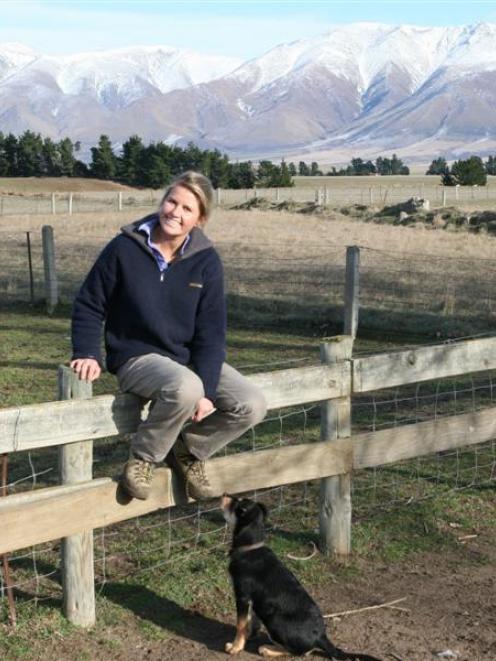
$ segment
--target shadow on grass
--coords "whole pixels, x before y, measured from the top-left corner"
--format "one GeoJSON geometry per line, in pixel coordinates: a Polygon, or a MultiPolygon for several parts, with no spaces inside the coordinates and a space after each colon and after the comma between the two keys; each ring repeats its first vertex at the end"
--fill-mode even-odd
{"type": "MultiPolygon", "coordinates": [[[[270,333],[293,335],[331,336],[342,333],[343,307],[339,302],[326,300],[324,294],[319,298],[314,295],[307,296],[289,291],[283,296],[262,295],[258,296],[229,293],[227,297],[229,328],[233,331],[262,331],[269,336],[265,341],[270,343],[270,333]]],[[[443,315],[441,311],[422,311],[392,307],[375,307],[364,300],[360,309],[359,335],[364,337],[397,338],[448,338],[465,336],[480,332],[487,332],[493,325],[494,320],[490,315],[476,311],[470,316],[443,315]]],[[[39,301],[35,303],[1,301],[3,312],[42,318],[47,315],[44,303],[39,301]]],[[[72,307],[68,302],[61,302],[50,316],[53,319],[70,319],[72,307]]],[[[33,331],[42,332],[37,324],[33,331]]],[[[242,343],[243,339],[238,337],[237,342],[242,343]]]]}
{"type": "MultiPolygon", "coordinates": [[[[153,591],[141,585],[120,583],[106,583],[101,594],[116,604],[131,611],[142,620],[147,620],[160,627],[172,633],[204,645],[211,651],[224,652],[225,642],[232,642],[235,634],[235,627],[184,608],[171,600],[158,595],[153,591]]],[[[261,643],[260,639],[254,639],[247,644],[247,651],[255,652],[261,643]]]]}
{"type": "Polygon", "coordinates": [[[0,361],[0,368],[9,368],[32,369],[38,369],[43,370],[52,369],[56,370],[61,361],[40,362],[25,360],[21,361],[0,361]]]}

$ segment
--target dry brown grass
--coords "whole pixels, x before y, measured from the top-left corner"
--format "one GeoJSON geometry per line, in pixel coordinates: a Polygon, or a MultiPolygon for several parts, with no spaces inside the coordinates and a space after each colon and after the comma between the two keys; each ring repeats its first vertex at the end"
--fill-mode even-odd
{"type": "MultiPolygon", "coordinates": [[[[230,246],[236,253],[243,254],[254,251],[262,257],[276,255],[282,258],[309,258],[323,255],[328,250],[352,245],[404,255],[431,255],[446,258],[495,259],[496,239],[490,236],[471,234],[464,231],[451,232],[439,229],[430,229],[423,225],[408,227],[373,224],[350,218],[337,213],[331,218],[285,212],[253,210],[248,211],[217,208],[207,226],[206,232],[218,246],[230,246]]],[[[121,226],[149,213],[150,209],[117,212],[67,215],[12,216],[0,218],[0,232],[18,233],[28,231],[38,232],[43,225],[52,225],[58,241],[102,245],[119,231],[121,226]]]]}
{"type": "Polygon", "coordinates": [[[0,177],[0,194],[34,194],[58,192],[83,192],[120,191],[130,191],[135,189],[115,182],[88,178],[50,177],[0,177]]]}
{"type": "Polygon", "coordinates": [[[351,245],[357,245],[373,249],[396,253],[400,256],[427,254],[444,257],[483,259],[495,259],[496,240],[492,237],[470,234],[464,231],[450,232],[428,228],[424,226],[404,227],[367,223],[337,214],[331,219],[284,212],[244,211],[222,210],[218,209],[207,230],[209,236],[217,243],[234,243],[246,250],[254,247],[263,252],[289,258],[322,256],[327,249],[344,248],[351,245]]]}

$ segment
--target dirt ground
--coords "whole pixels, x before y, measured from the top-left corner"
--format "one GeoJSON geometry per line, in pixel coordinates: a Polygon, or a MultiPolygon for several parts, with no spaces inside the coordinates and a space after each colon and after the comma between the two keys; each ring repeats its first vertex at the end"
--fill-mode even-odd
{"type": "MultiPolygon", "coordinates": [[[[435,659],[454,659],[458,661],[496,661],[496,551],[491,540],[478,537],[460,541],[459,547],[441,554],[424,553],[415,555],[413,560],[383,566],[362,561],[345,579],[323,575],[320,589],[311,591],[325,615],[403,599],[393,607],[384,607],[328,619],[328,634],[335,644],[347,650],[371,654],[387,661],[431,661],[435,659]]],[[[81,638],[81,650],[75,639],[57,641],[57,656],[52,657],[47,648],[43,655],[43,659],[118,659],[122,661],[148,660],[153,661],[206,661],[228,658],[223,650],[225,642],[232,640],[234,635],[234,613],[223,620],[213,616],[199,605],[196,610],[186,610],[149,591],[146,610],[139,606],[134,613],[139,621],[145,619],[170,631],[170,639],[157,641],[140,627],[106,624],[104,640],[81,638]],[[114,655],[112,649],[112,640],[116,642],[114,655]]],[[[259,658],[257,651],[259,645],[269,640],[262,633],[248,643],[247,650],[236,657],[241,661],[259,658]]],[[[110,592],[107,598],[118,599],[118,594],[110,592]]],[[[143,594],[135,602],[143,603],[143,594]]],[[[322,658],[317,655],[306,658],[322,658]]]]}

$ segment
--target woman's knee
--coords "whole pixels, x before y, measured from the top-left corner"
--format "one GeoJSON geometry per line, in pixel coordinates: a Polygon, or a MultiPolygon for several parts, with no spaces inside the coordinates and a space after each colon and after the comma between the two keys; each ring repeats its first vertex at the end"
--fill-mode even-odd
{"type": "Polygon", "coordinates": [[[254,426],[263,420],[267,412],[267,404],[266,399],[262,391],[257,387],[253,387],[248,391],[243,399],[244,400],[238,403],[237,412],[245,417],[250,426],[254,426]]]}
{"type": "Polygon", "coordinates": [[[252,424],[256,424],[262,421],[265,417],[267,413],[267,401],[264,394],[258,387],[252,398],[252,414],[253,420],[252,424]]]}
{"type": "Polygon", "coordinates": [[[194,409],[199,400],[204,396],[204,390],[202,382],[196,374],[187,368],[179,374],[178,374],[173,384],[167,383],[160,391],[158,398],[168,402],[173,403],[178,407],[183,409],[190,408],[194,409]]]}

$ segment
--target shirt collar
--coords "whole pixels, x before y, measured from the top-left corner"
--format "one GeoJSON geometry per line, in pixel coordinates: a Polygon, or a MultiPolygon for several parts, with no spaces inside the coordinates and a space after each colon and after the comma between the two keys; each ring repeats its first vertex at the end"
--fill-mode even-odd
{"type": "MultiPolygon", "coordinates": [[[[152,231],[159,221],[156,218],[142,223],[138,226],[138,231],[143,231],[147,236],[147,245],[153,250],[154,246],[152,239],[152,231]]],[[[186,248],[191,239],[190,233],[188,234],[180,249],[179,254],[183,255],[186,248]]]]}

